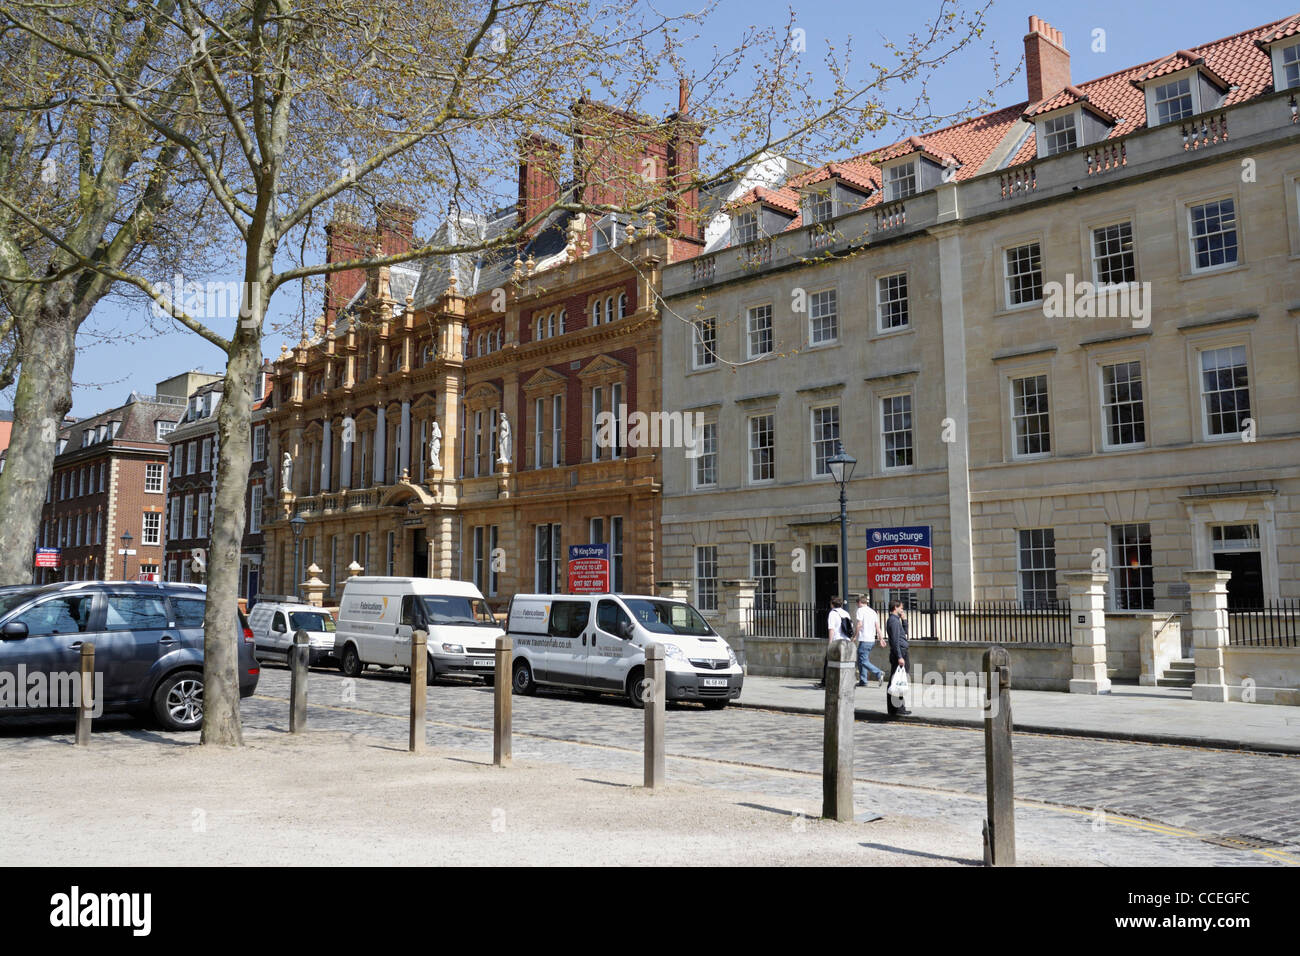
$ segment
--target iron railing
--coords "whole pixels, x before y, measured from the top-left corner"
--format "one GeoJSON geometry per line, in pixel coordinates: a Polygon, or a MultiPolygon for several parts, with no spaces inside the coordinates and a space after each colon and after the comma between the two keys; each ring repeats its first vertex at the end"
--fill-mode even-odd
{"type": "Polygon", "coordinates": [[[1252,608],[1229,608],[1227,612],[1230,646],[1266,646],[1295,647],[1300,646],[1300,599],[1283,599],[1252,608]]]}
{"type": "MultiPolygon", "coordinates": [[[[986,643],[1070,643],[1071,625],[1069,604],[1026,605],[1016,601],[987,601],[965,602],[914,599],[905,606],[910,640],[967,641],[986,643]]],[[[758,637],[827,640],[829,607],[797,602],[778,602],[768,608],[751,608],[746,618],[747,634],[758,637]]],[[[873,601],[872,605],[884,622],[889,610],[884,601],[873,601]]],[[[856,612],[856,603],[851,602],[847,609],[851,615],[856,612]]]]}

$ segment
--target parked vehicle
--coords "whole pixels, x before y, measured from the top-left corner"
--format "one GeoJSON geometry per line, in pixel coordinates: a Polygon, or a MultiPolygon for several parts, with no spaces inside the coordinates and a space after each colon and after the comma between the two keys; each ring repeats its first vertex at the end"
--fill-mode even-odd
{"type": "Polygon", "coordinates": [[[511,599],[506,626],[514,648],[512,686],[517,693],[530,694],[543,685],[622,693],[634,707],[643,707],[645,691],[645,649],[653,641],[665,648],[666,700],[701,702],[706,708],[721,709],[742,693],[743,672],[732,649],[689,603],[651,596],[612,594],[583,596],[524,594],[511,599]]]}
{"type": "Polygon", "coordinates": [[[495,639],[505,633],[491,613],[480,591],[471,582],[413,577],[356,576],[345,582],[334,645],[341,670],[346,676],[359,676],[368,664],[410,667],[412,631],[422,629],[428,633],[428,683],[447,675],[479,677],[490,683],[495,668],[495,639]]]}
{"type": "MultiPolygon", "coordinates": [[[[67,674],[79,670],[82,641],[95,643],[95,671],[102,676],[103,709],[151,713],[168,730],[193,730],[201,726],[203,699],[203,622],[207,589],[197,584],[82,581],[6,590],[0,594],[0,674],[15,682],[19,673],[67,674]]],[[[243,614],[237,614],[240,697],[253,695],[261,672],[254,655],[254,640],[243,614]]],[[[20,708],[5,709],[1,713],[17,713],[20,708]]]]}
{"type": "Polygon", "coordinates": [[[262,602],[255,605],[248,615],[249,625],[253,632],[256,650],[260,660],[266,655],[284,659],[287,664],[296,632],[301,629],[307,632],[309,639],[309,667],[327,661],[333,661],[336,626],[334,619],[327,610],[307,604],[262,602]]]}

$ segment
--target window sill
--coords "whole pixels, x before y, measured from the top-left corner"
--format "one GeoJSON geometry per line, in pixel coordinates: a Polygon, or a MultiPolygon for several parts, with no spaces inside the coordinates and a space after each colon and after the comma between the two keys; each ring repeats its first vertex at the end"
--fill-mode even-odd
{"type": "Polygon", "coordinates": [[[906,325],[891,329],[878,329],[874,334],[869,337],[869,341],[873,341],[881,339],[916,333],[916,328],[909,323],[906,325]]]}
{"type": "Polygon", "coordinates": [[[837,347],[843,344],[843,340],[835,339],[814,344],[811,343],[805,347],[804,352],[815,351],[837,347]]]}
{"type": "Polygon", "coordinates": [[[1178,277],[1181,282],[1210,276],[1217,276],[1247,269],[1247,264],[1239,260],[1232,265],[1214,266],[1182,273],[1178,277]]]}
{"type": "Polygon", "coordinates": [[[996,318],[1005,317],[1030,313],[1034,311],[1042,312],[1045,301],[1041,298],[1032,302],[1019,304],[999,309],[992,314],[992,318],[996,318]]]}

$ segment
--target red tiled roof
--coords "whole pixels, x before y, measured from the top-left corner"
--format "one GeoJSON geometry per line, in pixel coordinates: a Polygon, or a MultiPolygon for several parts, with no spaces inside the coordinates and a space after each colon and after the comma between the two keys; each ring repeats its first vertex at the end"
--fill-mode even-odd
{"type": "Polygon", "coordinates": [[[774,190],[759,186],[752,189],[730,204],[731,208],[735,208],[749,205],[755,202],[761,202],[791,213],[797,213],[799,208],[799,195],[795,190],[787,186],[774,190]]]}
{"type": "MultiPolygon", "coordinates": [[[[1136,83],[1197,65],[1226,87],[1222,106],[1234,105],[1272,90],[1272,70],[1269,55],[1260,45],[1300,33],[1300,14],[1292,16],[1067,88],[1037,103],[1019,103],[919,136],[912,136],[884,148],[825,165],[790,179],[782,189],[763,191],[782,200],[772,203],[792,211],[797,208],[797,189],[838,175],[851,183],[869,183],[875,191],[863,204],[864,208],[881,203],[879,164],[919,150],[942,162],[959,164],[955,177],[958,182],[975,176],[1022,119],[1081,101],[1102,116],[1113,121],[1109,138],[1121,137],[1145,126],[1145,94],[1136,83]]],[[[1023,143],[999,168],[1006,168],[1034,159],[1037,153],[1032,126],[1023,143]]],[[[786,228],[795,230],[802,225],[801,215],[786,228]]]]}

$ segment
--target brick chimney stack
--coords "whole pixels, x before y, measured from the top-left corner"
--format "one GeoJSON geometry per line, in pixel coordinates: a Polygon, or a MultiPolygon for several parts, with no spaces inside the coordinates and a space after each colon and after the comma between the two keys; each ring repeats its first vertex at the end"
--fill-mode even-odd
{"type": "Polygon", "coordinates": [[[1032,105],[1058,92],[1071,83],[1070,56],[1064,45],[1062,33],[1037,16],[1029,16],[1029,30],[1024,39],[1028,100],[1032,105]]]}
{"type": "MultiPolygon", "coordinates": [[[[524,138],[521,144],[521,154],[519,170],[518,208],[521,220],[526,221],[544,210],[558,198],[560,190],[560,166],[563,155],[563,147],[537,134],[533,134],[524,138]]],[[[527,232],[529,236],[535,235],[539,228],[535,226],[527,232]]]]}
{"type": "Polygon", "coordinates": [[[408,251],[414,246],[414,222],[416,218],[416,211],[413,207],[393,201],[383,201],[378,204],[377,219],[377,230],[380,236],[381,247],[384,254],[395,254],[408,251]]]}

